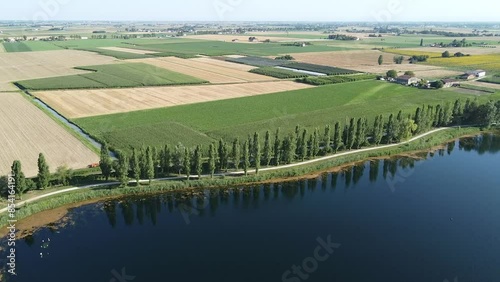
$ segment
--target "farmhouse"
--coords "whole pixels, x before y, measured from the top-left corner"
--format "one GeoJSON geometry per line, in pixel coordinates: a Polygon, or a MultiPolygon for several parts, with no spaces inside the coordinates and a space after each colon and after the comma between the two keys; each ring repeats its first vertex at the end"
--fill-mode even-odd
{"type": "Polygon", "coordinates": [[[410,85],[418,83],[419,79],[418,78],[407,75],[403,75],[396,78],[396,83],[398,83],[404,85],[410,85]]]}
{"type": "Polygon", "coordinates": [[[468,73],[461,75],[460,78],[466,80],[471,80],[476,78],[476,75],[472,74],[466,74],[468,73]]]}
{"type": "Polygon", "coordinates": [[[456,80],[452,79],[444,79],[442,80],[443,84],[443,87],[446,88],[460,86],[460,82],[456,80]]]}
{"type": "Polygon", "coordinates": [[[481,78],[486,76],[486,71],[482,70],[473,70],[475,71],[470,71],[466,72],[466,75],[473,75],[478,78],[481,78]]]}

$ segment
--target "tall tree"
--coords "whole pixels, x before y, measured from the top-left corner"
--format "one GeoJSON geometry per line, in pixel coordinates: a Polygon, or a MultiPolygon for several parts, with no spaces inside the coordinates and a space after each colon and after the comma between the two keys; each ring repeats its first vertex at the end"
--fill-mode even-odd
{"type": "Polygon", "coordinates": [[[324,138],[323,136],[324,150],[325,154],[329,154],[330,153],[332,149],[331,144],[331,127],[330,125],[326,125],[325,127],[324,138]]]}
{"type": "Polygon", "coordinates": [[[245,175],[245,176],[248,175],[248,170],[250,167],[250,157],[249,146],[249,142],[247,141],[245,141],[243,148],[243,167],[245,175]]]}
{"type": "Polygon", "coordinates": [[[317,128],[315,128],[313,136],[313,142],[312,147],[313,153],[313,157],[315,157],[319,154],[320,146],[320,138],[319,129],[317,128]]]}
{"type": "Polygon", "coordinates": [[[172,155],[172,162],[174,167],[177,174],[180,175],[183,168],[184,160],[183,161],[185,150],[185,146],[180,143],[178,143],[175,147],[173,152],[172,155]]]}
{"type": "Polygon", "coordinates": [[[40,189],[45,189],[48,187],[50,178],[50,172],[49,167],[43,154],[41,153],[40,152],[38,159],[38,169],[37,184],[37,188],[40,189]]]}
{"type": "Polygon", "coordinates": [[[255,165],[255,171],[257,175],[258,173],[260,168],[261,162],[261,151],[259,134],[256,132],[255,131],[253,142],[253,153],[255,165]]]}
{"type": "Polygon", "coordinates": [[[383,55],[380,55],[378,59],[378,64],[381,65],[383,64],[383,55]]]}
{"type": "Polygon", "coordinates": [[[146,170],[146,176],[149,181],[149,185],[151,185],[152,180],[154,177],[154,171],[155,173],[154,165],[152,148],[149,145],[146,150],[146,166],[145,164],[146,170]]]}
{"type": "Polygon", "coordinates": [[[165,145],[163,150],[162,153],[162,158],[161,165],[163,173],[165,173],[165,175],[168,175],[170,173],[171,161],[171,155],[170,148],[167,146],[169,145],[165,145]]]}
{"type": "Polygon", "coordinates": [[[106,142],[104,142],[101,147],[100,158],[100,163],[99,163],[102,174],[105,178],[107,182],[108,181],[112,171],[112,163],[111,159],[109,155],[109,151],[108,146],[106,142]]]}
{"type": "Polygon", "coordinates": [[[140,184],[141,171],[138,153],[137,152],[135,148],[133,148],[132,151],[132,156],[130,160],[130,167],[132,171],[132,176],[136,181],[136,185],[139,186],[140,184]]]}
{"type": "Polygon", "coordinates": [[[231,155],[234,165],[235,169],[238,170],[241,160],[241,153],[240,142],[238,138],[236,138],[233,142],[231,155]]]}
{"type": "Polygon", "coordinates": [[[278,166],[279,166],[281,158],[281,141],[279,136],[280,132],[280,131],[279,127],[276,131],[275,135],[274,146],[274,155],[275,165],[278,166]]]}
{"type": "Polygon", "coordinates": [[[227,147],[225,141],[222,139],[220,139],[219,144],[218,150],[219,166],[219,171],[224,171],[227,167],[228,160],[228,156],[227,147]]]}
{"type": "Polygon", "coordinates": [[[461,125],[463,112],[461,101],[458,99],[457,99],[454,104],[453,111],[453,124],[457,125],[461,125]]]}
{"type": "Polygon", "coordinates": [[[304,161],[307,156],[308,152],[308,148],[306,138],[307,140],[307,129],[304,129],[301,137],[300,138],[300,144],[299,157],[301,161],[304,161]]]}
{"type": "Polygon", "coordinates": [[[424,44],[424,39],[422,38],[420,42],[420,46],[423,46],[424,44]]]}
{"type": "Polygon", "coordinates": [[[190,180],[191,168],[191,154],[190,149],[186,147],[184,153],[183,164],[183,168],[184,172],[186,175],[187,180],[190,180]]]}
{"type": "Polygon", "coordinates": [[[351,150],[353,147],[355,142],[356,132],[356,122],[354,118],[351,118],[349,125],[348,131],[347,144],[347,149],[351,150]]]}
{"type": "Polygon", "coordinates": [[[124,187],[128,185],[129,178],[128,177],[129,165],[129,161],[127,156],[124,152],[120,151],[117,151],[117,159],[115,163],[115,172],[117,180],[120,182],[120,187],[124,187]]]}
{"type": "Polygon", "coordinates": [[[365,145],[366,141],[366,125],[365,118],[359,118],[357,122],[356,130],[355,143],[355,147],[358,149],[365,145]]]}
{"type": "Polygon", "coordinates": [[[337,123],[336,121],[334,129],[333,147],[335,154],[338,151],[341,145],[342,140],[341,125],[338,121],[337,123]]]}
{"type": "Polygon", "coordinates": [[[453,110],[452,106],[450,102],[446,102],[446,103],[443,109],[443,113],[442,122],[441,126],[447,126],[452,122],[453,118],[453,110]]]}
{"type": "Polygon", "coordinates": [[[193,161],[196,173],[197,174],[199,179],[201,179],[201,176],[203,168],[203,163],[202,159],[203,157],[202,148],[199,144],[194,151],[193,161]]]}
{"type": "Polygon", "coordinates": [[[267,166],[269,166],[272,158],[272,150],[270,136],[270,131],[266,131],[265,137],[263,157],[264,164],[267,166]]]}
{"type": "Polygon", "coordinates": [[[374,124],[373,133],[373,142],[375,145],[379,145],[381,143],[384,133],[384,127],[383,116],[381,115],[377,116],[376,116],[374,124]]]}
{"type": "Polygon", "coordinates": [[[11,167],[11,170],[12,176],[14,180],[14,190],[19,198],[20,199],[22,199],[22,196],[24,193],[28,188],[26,184],[26,179],[22,169],[21,161],[17,160],[15,161],[14,161],[11,167]]]}
{"type": "Polygon", "coordinates": [[[386,128],[386,133],[387,143],[392,143],[395,138],[397,133],[396,130],[396,125],[393,114],[392,113],[389,117],[386,128]]]}
{"type": "Polygon", "coordinates": [[[215,145],[213,142],[209,147],[209,168],[210,174],[212,179],[213,178],[216,167],[216,156],[217,152],[216,151],[215,145]]]}

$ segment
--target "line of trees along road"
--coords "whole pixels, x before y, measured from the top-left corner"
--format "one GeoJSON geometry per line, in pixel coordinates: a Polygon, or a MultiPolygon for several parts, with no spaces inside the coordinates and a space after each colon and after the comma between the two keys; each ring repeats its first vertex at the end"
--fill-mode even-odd
{"type": "MultiPolygon", "coordinates": [[[[213,177],[216,172],[226,172],[231,169],[237,170],[242,169],[246,175],[252,168],[257,174],[262,166],[282,165],[326,155],[344,150],[358,149],[370,145],[391,144],[407,140],[414,136],[438,127],[468,125],[478,125],[488,128],[500,121],[500,101],[491,101],[480,105],[477,100],[467,99],[464,103],[460,100],[437,105],[425,105],[417,108],[413,114],[404,114],[401,110],[397,114],[377,115],[371,124],[366,117],[346,119],[344,125],[339,121],[325,126],[323,131],[316,127],[311,133],[307,128],[296,127],[294,133],[282,134],[279,128],[273,133],[268,130],[263,138],[256,132],[245,140],[235,139],[229,143],[222,139],[217,143],[210,144],[207,151],[200,145],[190,149],[180,143],[174,146],[166,145],[160,149],[153,147],[132,148],[130,155],[122,151],[117,151],[115,160],[110,157],[108,144],[103,144],[101,151],[101,159],[99,163],[103,178],[107,179],[114,177],[124,186],[128,185],[130,179],[135,179],[138,184],[140,179],[152,179],[173,174],[187,175],[188,179],[194,174],[199,177],[206,172],[213,177]]],[[[11,170],[15,176],[17,197],[21,197],[27,191],[35,189],[46,189],[49,185],[51,177],[44,155],[40,154],[38,160],[39,173],[33,180],[25,178],[20,161],[14,161],[11,170]]],[[[72,171],[64,167],[58,167],[56,183],[67,185],[72,171]]],[[[5,195],[6,189],[1,192],[5,195]]]]}

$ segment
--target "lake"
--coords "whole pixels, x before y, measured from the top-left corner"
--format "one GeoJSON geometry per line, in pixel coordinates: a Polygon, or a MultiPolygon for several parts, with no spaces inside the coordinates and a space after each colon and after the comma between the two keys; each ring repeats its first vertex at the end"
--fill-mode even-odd
{"type": "Polygon", "coordinates": [[[303,281],[378,281],[477,282],[500,281],[500,136],[486,135],[481,137],[465,138],[447,145],[433,153],[420,153],[415,157],[404,157],[366,162],[337,173],[325,173],[317,178],[250,187],[246,186],[172,193],[152,196],[133,197],[82,206],[69,211],[67,219],[38,231],[33,235],[17,242],[17,277],[7,277],[11,281],[41,282],[56,281],[86,282],[165,281],[263,282],[270,281],[298,282],[303,281]]]}

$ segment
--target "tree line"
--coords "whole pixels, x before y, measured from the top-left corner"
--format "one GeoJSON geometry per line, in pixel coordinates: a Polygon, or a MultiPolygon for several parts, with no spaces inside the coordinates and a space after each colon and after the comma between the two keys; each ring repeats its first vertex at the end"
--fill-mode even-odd
{"type": "MultiPolygon", "coordinates": [[[[246,176],[251,169],[258,173],[261,167],[276,166],[312,159],[345,150],[359,149],[368,146],[398,143],[438,127],[469,125],[483,126],[488,128],[500,121],[500,101],[490,101],[484,104],[479,104],[477,99],[467,99],[464,104],[459,98],[454,102],[435,105],[425,105],[416,108],[414,114],[406,114],[402,111],[387,116],[377,115],[371,124],[366,117],[346,119],[344,123],[338,121],[321,129],[317,127],[311,131],[298,125],[293,132],[284,135],[279,128],[272,132],[268,130],[262,137],[257,131],[243,140],[236,138],[229,142],[222,139],[209,145],[206,149],[201,145],[191,148],[186,147],[180,143],[174,146],[166,145],[162,148],[147,146],[132,148],[130,153],[116,150],[116,159],[111,158],[108,145],[104,143],[101,148],[99,167],[106,181],[113,177],[119,181],[122,187],[128,185],[130,179],[134,179],[138,186],[141,179],[148,179],[150,184],[153,179],[174,174],[187,176],[188,181],[193,174],[199,178],[204,174],[209,174],[212,178],[217,173],[223,173],[230,170],[243,171],[246,176]]],[[[11,170],[15,176],[17,196],[21,196],[26,191],[36,189],[44,189],[49,186],[51,177],[49,167],[42,153],[38,159],[38,175],[34,180],[26,179],[23,174],[20,161],[14,161],[11,170]]],[[[57,173],[58,184],[68,185],[68,180],[71,176],[71,170],[60,167],[57,173]]]]}

